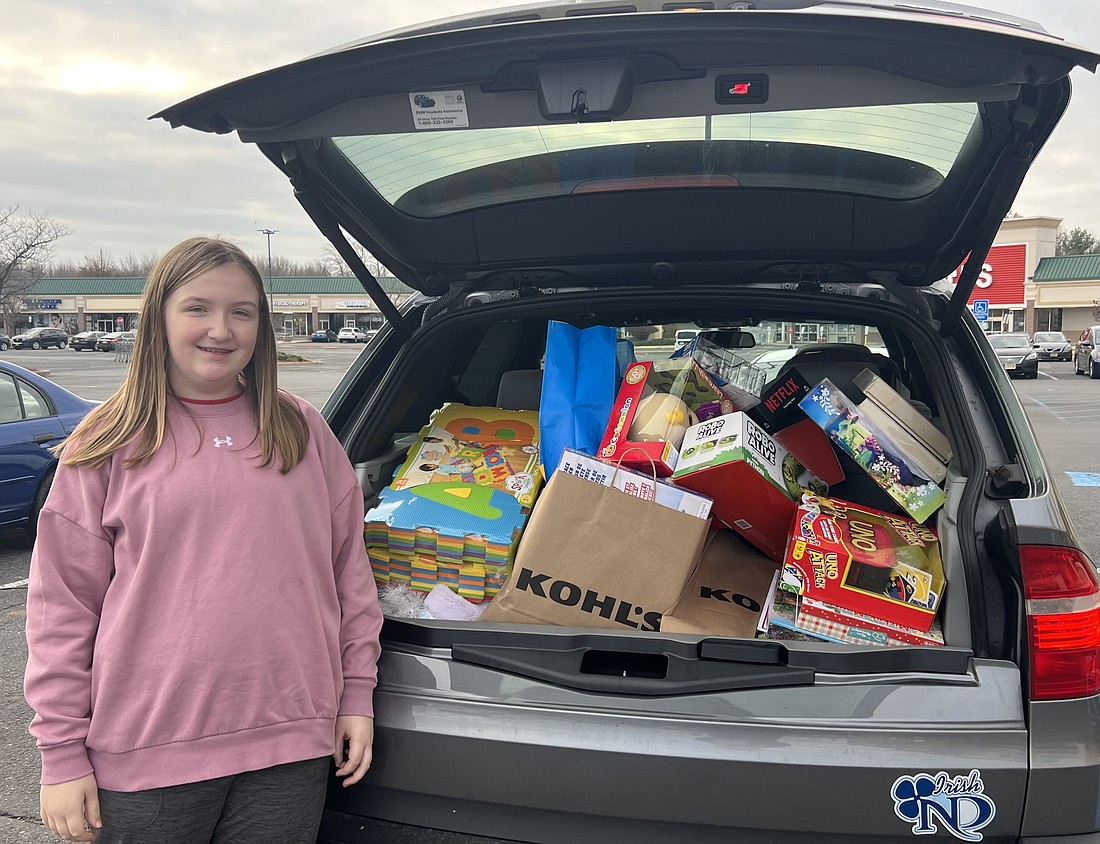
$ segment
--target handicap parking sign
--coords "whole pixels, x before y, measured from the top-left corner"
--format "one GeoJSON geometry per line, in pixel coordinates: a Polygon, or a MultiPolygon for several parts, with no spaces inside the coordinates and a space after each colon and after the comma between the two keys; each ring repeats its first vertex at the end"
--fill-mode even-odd
{"type": "Polygon", "coordinates": [[[977,321],[984,322],[989,320],[989,300],[985,299],[973,300],[972,307],[974,316],[977,321]]]}

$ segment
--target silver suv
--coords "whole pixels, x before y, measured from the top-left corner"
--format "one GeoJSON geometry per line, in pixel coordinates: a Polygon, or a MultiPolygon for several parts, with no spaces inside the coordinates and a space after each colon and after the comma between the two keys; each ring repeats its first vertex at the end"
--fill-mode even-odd
{"type": "MultiPolygon", "coordinates": [[[[387,617],[378,691],[375,760],[367,783],[330,792],[322,837],[331,842],[406,841],[804,842],[903,841],[934,833],[967,841],[1100,841],[1100,588],[1095,567],[1079,547],[1007,374],[966,305],[992,241],[1030,166],[1069,102],[1071,69],[1096,67],[1098,57],[1024,21],[953,5],[767,0],[732,4],[580,1],[492,12],[380,35],[196,96],[159,114],[174,126],[240,135],[291,180],[297,198],[387,316],[369,354],[360,355],[323,409],[360,473],[370,507],[433,412],[449,401],[476,406],[529,406],[501,386],[540,369],[549,320],[616,327],[641,356],[667,355],[660,333],[682,325],[740,327],[766,343],[777,327],[803,325],[851,353],[821,361],[825,374],[857,372],[869,345],[885,352],[897,388],[951,443],[942,508],[927,522],[938,532],[948,587],[939,613],[945,645],[892,647],[659,632],[387,617]],[[364,264],[354,240],[421,295],[396,309],[364,264]],[[956,286],[941,282],[964,262],[956,286]]],[[[841,497],[871,499],[859,468],[846,465],[841,497]]]]}

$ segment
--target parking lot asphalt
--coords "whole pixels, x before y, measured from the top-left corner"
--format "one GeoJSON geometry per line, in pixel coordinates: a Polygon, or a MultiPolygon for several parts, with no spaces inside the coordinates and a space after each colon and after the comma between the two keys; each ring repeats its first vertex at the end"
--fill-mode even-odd
{"type": "MultiPolygon", "coordinates": [[[[1070,363],[1042,362],[1037,380],[1017,380],[1013,383],[1030,420],[1059,493],[1074,524],[1080,542],[1095,563],[1100,560],[1100,382],[1074,375],[1070,363]]],[[[0,841],[16,844],[46,844],[59,840],[44,829],[38,819],[38,753],[26,730],[32,714],[22,698],[22,675],[26,657],[24,629],[26,590],[23,585],[29,569],[31,545],[21,530],[0,531],[0,666],[0,763],[6,774],[0,781],[0,841]]],[[[50,377],[75,393],[94,399],[105,399],[120,383],[125,366],[108,353],[75,353],[70,350],[46,350],[38,352],[8,352],[3,357],[20,365],[50,371],[50,377]]],[[[279,384],[320,407],[363,346],[297,343],[280,348],[310,359],[313,363],[280,366],[279,384]]]]}

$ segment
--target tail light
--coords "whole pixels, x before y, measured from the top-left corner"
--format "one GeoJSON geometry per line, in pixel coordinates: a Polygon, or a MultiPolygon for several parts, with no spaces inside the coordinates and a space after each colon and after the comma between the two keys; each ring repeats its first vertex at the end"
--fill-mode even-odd
{"type": "Polygon", "coordinates": [[[1021,546],[1020,553],[1026,608],[1030,662],[1030,700],[1053,700],[1086,697],[1100,693],[1100,579],[1091,561],[1078,549],[1049,546],[1021,546]]]}

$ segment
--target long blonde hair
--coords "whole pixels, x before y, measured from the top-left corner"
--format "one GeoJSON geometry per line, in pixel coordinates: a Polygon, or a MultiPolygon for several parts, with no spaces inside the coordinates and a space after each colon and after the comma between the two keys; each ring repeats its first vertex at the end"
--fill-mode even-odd
{"type": "Polygon", "coordinates": [[[263,466],[271,465],[278,454],[281,473],[287,473],[303,459],[310,432],[303,414],[290,397],[277,388],[277,356],[268,303],[258,268],[238,246],[219,239],[194,237],[175,245],[158,261],[150,273],[144,291],[142,314],[129,367],[121,387],[106,401],[89,412],[58,452],[64,465],[100,466],[115,452],[134,440],[137,445],[125,464],[128,469],[145,464],[163,444],[166,431],[166,407],[170,393],[168,378],[168,347],[164,307],[169,296],[182,285],[208,271],[230,263],[246,272],[257,286],[259,309],[259,326],[254,353],[241,374],[242,387],[257,418],[263,466]]]}

